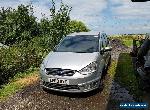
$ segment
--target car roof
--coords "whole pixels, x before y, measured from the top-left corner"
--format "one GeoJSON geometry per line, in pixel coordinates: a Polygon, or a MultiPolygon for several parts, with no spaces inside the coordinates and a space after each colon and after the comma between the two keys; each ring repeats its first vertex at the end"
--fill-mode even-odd
{"type": "Polygon", "coordinates": [[[91,32],[77,32],[79,33],[76,32],[69,35],[67,36],[72,36],[85,35],[92,35],[99,36],[97,35],[101,32],[89,31],[91,32]]]}

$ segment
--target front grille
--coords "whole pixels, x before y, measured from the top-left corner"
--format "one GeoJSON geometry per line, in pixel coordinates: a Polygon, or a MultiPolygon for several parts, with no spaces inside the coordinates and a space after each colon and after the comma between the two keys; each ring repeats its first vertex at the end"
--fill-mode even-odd
{"type": "Polygon", "coordinates": [[[49,75],[53,75],[66,76],[73,76],[75,73],[75,71],[70,69],[66,69],[56,68],[46,68],[46,74],[49,75]]]}
{"type": "Polygon", "coordinates": [[[55,83],[45,82],[44,80],[43,85],[49,88],[55,89],[66,90],[80,90],[78,86],[76,85],[71,85],[57,84],[56,83],[54,84],[55,83]]]}

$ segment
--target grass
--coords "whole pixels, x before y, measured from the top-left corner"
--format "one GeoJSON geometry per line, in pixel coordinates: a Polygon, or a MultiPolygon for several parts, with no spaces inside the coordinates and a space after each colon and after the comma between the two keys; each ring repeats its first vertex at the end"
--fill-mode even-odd
{"type": "Polygon", "coordinates": [[[109,75],[112,77],[114,77],[116,73],[117,61],[112,61],[110,66],[108,70],[109,75]]]}
{"type": "Polygon", "coordinates": [[[13,94],[27,86],[34,83],[36,80],[37,82],[38,76],[38,69],[36,68],[30,68],[30,69],[23,73],[20,73],[16,74],[14,78],[10,80],[10,82],[8,84],[4,85],[3,86],[0,90],[0,99],[1,101],[6,99],[13,94]]]}
{"type": "Polygon", "coordinates": [[[124,42],[122,43],[128,47],[131,47],[133,43],[133,40],[131,39],[123,39],[122,41],[124,42]]]}
{"type": "Polygon", "coordinates": [[[131,94],[136,95],[134,96],[139,96],[141,95],[141,91],[140,91],[138,86],[139,86],[138,80],[140,79],[137,79],[132,63],[132,60],[129,54],[130,53],[121,53],[119,57],[118,62],[116,68],[116,72],[114,76],[115,80],[121,84],[123,86],[129,90],[131,94]]]}
{"type": "MultiPolygon", "coordinates": [[[[138,35],[128,36],[124,36],[120,35],[122,36],[111,36],[110,39],[118,39],[122,41],[125,46],[130,47],[133,45],[133,38],[135,40],[139,40],[138,35]]],[[[141,43],[137,42],[137,46],[140,46],[140,44],[141,43]]],[[[142,36],[141,35],[141,37],[142,37],[142,36]]]]}
{"type": "Polygon", "coordinates": [[[133,67],[132,62],[132,60],[129,54],[130,53],[121,53],[119,56],[118,61],[112,61],[110,66],[108,70],[108,74],[117,82],[122,86],[126,88],[130,93],[131,94],[135,97],[137,98],[141,98],[142,94],[142,92],[139,88],[139,80],[136,76],[136,74],[133,67]]]}

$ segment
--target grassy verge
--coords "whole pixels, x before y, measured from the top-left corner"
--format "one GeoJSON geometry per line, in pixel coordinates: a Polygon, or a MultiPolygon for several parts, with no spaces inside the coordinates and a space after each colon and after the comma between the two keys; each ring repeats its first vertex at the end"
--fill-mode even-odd
{"type": "Polygon", "coordinates": [[[4,100],[6,99],[13,94],[27,86],[34,83],[36,80],[37,82],[38,76],[38,69],[36,68],[32,69],[34,68],[30,68],[30,69],[23,73],[20,73],[16,74],[14,78],[12,79],[10,79],[10,83],[7,84],[2,86],[2,88],[0,90],[0,100],[4,100]]]}
{"type": "Polygon", "coordinates": [[[112,61],[110,66],[108,70],[109,75],[114,78],[114,77],[116,73],[117,61],[112,61]]]}
{"type": "Polygon", "coordinates": [[[140,96],[142,95],[140,90],[139,89],[139,85],[138,81],[139,83],[138,79],[139,80],[136,76],[132,63],[132,60],[129,54],[130,53],[121,53],[119,57],[116,69],[116,72],[114,77],[116,81],[120,83],[122,85],[129,90],[130,93],[136,96],[140,96]]]}

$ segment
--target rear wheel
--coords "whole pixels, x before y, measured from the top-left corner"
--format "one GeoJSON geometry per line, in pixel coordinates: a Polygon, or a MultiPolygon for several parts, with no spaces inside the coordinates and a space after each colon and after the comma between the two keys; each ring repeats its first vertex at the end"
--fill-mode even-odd
{"type": "Polygon", "coordinates": [[[111,62],[111,54],[109,60],[107,64],[103,69],[102,74],[102,79],[104,79],[107,73],[108,67],[110,66],[111,62]]]}

